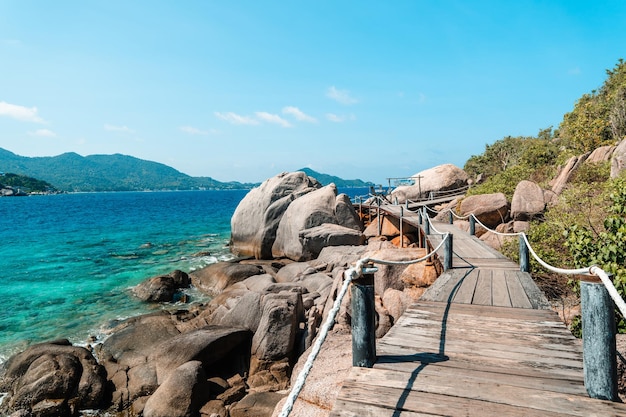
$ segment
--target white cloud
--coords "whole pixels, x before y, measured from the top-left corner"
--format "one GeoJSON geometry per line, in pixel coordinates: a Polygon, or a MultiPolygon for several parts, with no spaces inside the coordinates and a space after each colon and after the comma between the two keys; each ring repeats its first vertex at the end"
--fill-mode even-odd
{"type": "Polygon", "coordinates": [[[356,116],[354,114],[346,115],[338,115],[331,113],[327,113],[326,116],[327,120],[332,121],[330,122],[340,123],[348,121],[352,121],[356,120],[356,116]]]}
{"type": "Polygon", "coordinates": [[[39,129],[33,132],[28,132],[30,136],[50,137],[55,137],[57,136],[56,133],[48,129],[39,129]]]}
{"type": "Polygon", "coordinates": [[[104,127],[105,130],[110,131],[128,133],[134,133],[134,130],[129,128],[126,126],[118,126],[107,124],[105,124],[104,127]]]}
{"type": "Polygon", "coordinates": [[[349,91],[347,90],[338,90],[336,87],[332,86],[327,90],[326,96],[342,104],[346,105],[350,105],[354,104],[358,102],[358,100],[350,96],[349,91]]]}
{"type": "Polygon", "coordinates": [[[268,113],[266,112],[257,112],[255,113],[258,119],[265,121],[269,123],[272,123],[280,125],[283,127],[291,127],[291,124],[286,120],[277,115],[268,113]]]}
{"type": "Polygon", "coordinates": [[[0,101],[0,116],[5,116],[10,117],[17,120],[29,122],[40,123],[45,123],[45,121],[37,114],[38,112],[37,108],[35,107],[30,108],[18,105],[12,104],[2,101],[0,101]]]}
{"type": "Polygon", "coordinates": [[[317,123],[317,119],[302,112],[299,108],[291,106],[287,106],[282,109],[282,113],[292,115],[296,120],[301,121],[312,123],[317,123]]]}
{"type": "Polygon", "coordinates": [[[208,135],[220,133],[218,131],[214,129],[206,130],[199,129],[191,126],[182,126],[178,129],[181,131],[191,135],[208,135]]]}
{"type": "Polygon", "coordinates": [[[224,113],[220,112],[214,112],[215,116],[232,124],[241,125],[257,125],[259,124],[258,120],[248,116],[244,116],[231,112],[224,113]]]}

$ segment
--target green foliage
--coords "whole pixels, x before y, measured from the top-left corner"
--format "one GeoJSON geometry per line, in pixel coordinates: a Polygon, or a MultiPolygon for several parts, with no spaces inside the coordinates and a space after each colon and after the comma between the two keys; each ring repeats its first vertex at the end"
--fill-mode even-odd
{"type": "MultiPolygon", "coordinates": [[[[593,265],[597,265],[608,273],[613,275],[613,283],[622,297],[626,297],[626,178],[620,177],[607,183],[608,185],[604,195],[611,203],[608,209],[608,216],[603,220],[602,229],[595,227],[586,227],[577,223],[569,227],[564,233],[566,239],[565,243],[577,267],[585,267],[593,265]]],[[[621,319],[620,331],[626,331],[626,323],[621,319]]]]}
{"type": "Polygon", "coordinates": [[[484,182],[473,187],[468,191],[467,195],[474,195],[496,193],[501,192],[505,194],[510,201],[516,188],[516,187],[520,180],[527,178],[531,175],[532,169],[524,165],[516,165],[504,171],[497,173],[484,182]]]}
{"type": "Polygon", "coordinates": [[[53,157],[30,158],[19,156],[0,148],[0,169],[41,179],[53,184],[59,189],[67,191],[126,191],[149,190],[181,190],[204,189],[242,189],[251,188],[255,184],[243,184],[236,182],[220,182],[208,177],[191,177],[163,164],[118,154],[112,155],[93,155],[84,157],[74,153],[67,153],[53,157]]]}
{"type": "Polygon", "coordinates": [[[559,127],[559,135],[563,144],[579,153],[591,151],[599,146],[611,144],[624,138],[626,131],[626,64],[621,58],[613,70],[607,70],[607,78],[599,90],[583,95],[577,102],[573,110],[565,115],[559,127]]]}
{"type": "Polygon", "coordinates": [[[29,192],[52,192],[57,191],[56,188],[47,182],[36,179],[31,177],[9,173],[0,176],[0,188],[3,186],[10,187],[19,188],[29,192]]]}

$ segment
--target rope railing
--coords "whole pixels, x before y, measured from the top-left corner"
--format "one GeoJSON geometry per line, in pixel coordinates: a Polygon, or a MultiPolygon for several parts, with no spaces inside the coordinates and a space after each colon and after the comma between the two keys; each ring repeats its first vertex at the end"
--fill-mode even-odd
{"type": "Polygon", "coordinates": [[[351,282],[364,274],[367,270],[367,266],[372,264],[387,265],[409,265],[425,261],[434,255],[444,244],[451,235],[447,232],[439,245],[428,254],[419,258],[407,261],[391,261],[366,257],[357,261],[354,267],[348,268],[344,273],[344,281],[326,321],[320,329],[320,331],[306,361],[293,386],[281,410],[279,417],[288,417],[291,412],[308,376],[326,338],[335,321],[336,316],[340,308],[348,288],[351,282]]]}

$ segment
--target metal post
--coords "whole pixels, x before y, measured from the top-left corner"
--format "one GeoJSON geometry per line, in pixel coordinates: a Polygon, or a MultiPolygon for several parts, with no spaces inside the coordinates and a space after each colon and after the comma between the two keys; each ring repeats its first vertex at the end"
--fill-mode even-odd
{"type": "Polygon", "coordinates": [[[530,272],[529,256],[529,250],[523,235],[519,235],[519,257],[520,271],[525,272],[530,272]]]}
{"type": "Polygon", "coordinates": [[[476,220],[473,214],[470,214],[469,219],[469,223],[470,227],[469,232],[471,236],[474,236],[475,234],[475,226],[476,220]]]}
{"type": "Polygon", "coordinates": [[[353,366],[371,368],[376,360],[375,325],[375,317],[374,276],[375,268],[366,268],[362,277],[354,280],[352,283],[351,294],[351,301],[352,315],[351,319],[352,339],[352,346],[353,366]]]}
{"type": "Polygon", "coordinates": [[[453,235],[449,233],[444,243],[444,259],[443,266],[444,272],[453,268],[453,235]]]}
{"type": "Polygon", "coordinates": [[[400,206],[399,226],[400,238],[400,248],[403,248],[403,206],[400,206]]]}
{"type": "Polygon", "coordinates": [[[589,396],[593,398],[614,401],[618,401],[617,387],[616,341],[615,334],[616,330],[614,310],[614,304],[608,292],[602,283],[581,281],[581,302],[583,346],[583,357],[584,383],[589,396]]]}

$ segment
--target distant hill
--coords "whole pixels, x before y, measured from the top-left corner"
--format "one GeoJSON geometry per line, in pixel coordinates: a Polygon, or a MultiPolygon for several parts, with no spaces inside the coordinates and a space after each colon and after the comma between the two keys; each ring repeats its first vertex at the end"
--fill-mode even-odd
{"type": "Polygon", "coordinates": [[[213,189],[248,189],[258,184],[253,184],[234,182],[220,182],[208,177],[192,177],[182,173],[173,168],[163,164],[120,154],[108,155],[92,155],[83,157],[75,153],[67,153],[52,157],[22,157],[0,147],[0,172],[8,172],[36,178],[51,184],[58,189],[71,192],[110,191],[176,190],[213,189]]]}
{"type": "Polygon", "coordinates": [[[55,187],[48,183],[28,176],[0,172],[0,188],[4,188],[9,187],[22,190],[26,192],[47,193],[53,193],[58,191],[55,187]]]}
{"type": "Polygon", "coordinates": [[[351,180],[347,180],[334,176],[320,173],[308,168],[304,168],[297,170],[303,172],[309,176],[314,178],[318,180],[323,186],[333,183],[338,187],[346,188],[367,187],[375,185],[371,182],[365,182],[359,179],[351,180]]]}

